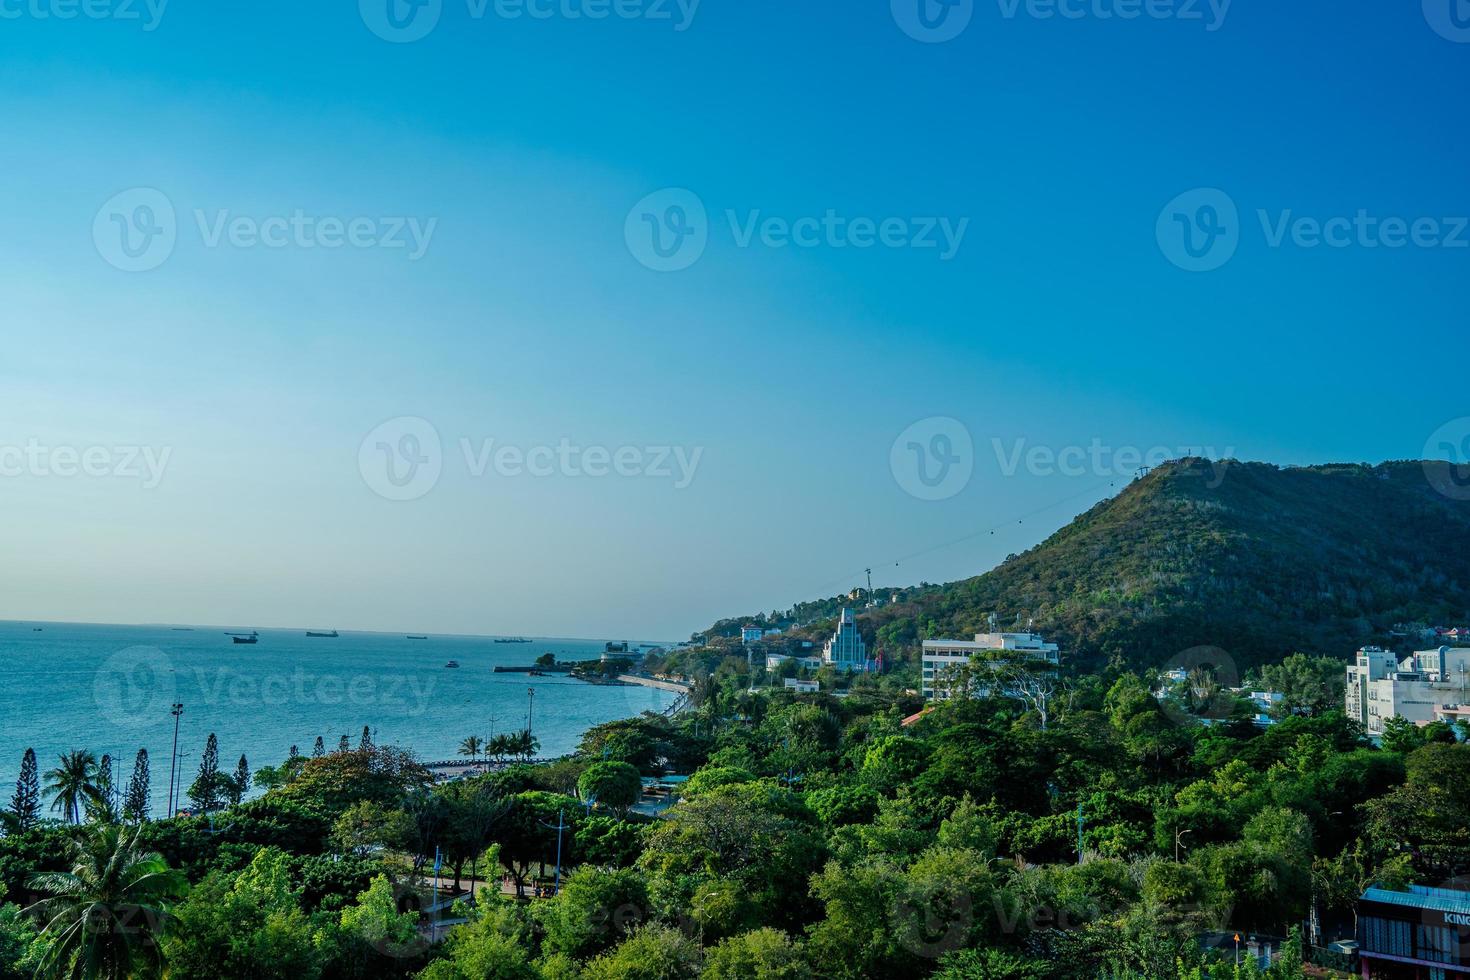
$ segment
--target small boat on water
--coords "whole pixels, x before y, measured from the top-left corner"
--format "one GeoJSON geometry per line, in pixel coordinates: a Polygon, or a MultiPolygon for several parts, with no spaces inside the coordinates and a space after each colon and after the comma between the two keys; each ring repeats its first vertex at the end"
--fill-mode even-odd
{"type": "Polygon", "coordinates": [[[492,641],[497,644],[521,644],[532,643],[533,640],[522,637],[517,637],[513,638],[499,638],[492,641]]]}
{"type": "Polygon", "coordinates": [[[408,635],[405,639],[412,640],[426,640],[429,638],[425,635],[408,635]]]}
{"type": "Polygon", "coordinates": [[[460,664],[456,661],[452,660],[445,664],[445,668],[459,668],[460,664]]]}
{"type": "Polygon", "coordinates": [[[237,635],[232,637],[232,642],[235,644],[254,644],[258,643],[258,636],[253,635],[243,636],[237,635]]]}
{"type": "Polygon", "coordinates": [[[320,631],[307,631],[305,635],[310,638],[338,638],[339,634],[336,630],[322,632],[320,631]]]}

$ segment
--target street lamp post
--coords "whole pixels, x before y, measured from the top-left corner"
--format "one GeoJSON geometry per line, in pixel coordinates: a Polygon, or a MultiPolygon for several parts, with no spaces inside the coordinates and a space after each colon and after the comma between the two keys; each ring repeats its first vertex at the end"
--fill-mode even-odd
{"type": "Polygon", "coordinates": [[[175,720],[175,729],[173,739],[173,745],[171,753],[170,776],[168,803],[168,811],[165,816],[170,818],[175,814],[174,803],[175,779],[175,766],[177,759],[177,746],[180,720],[185,706],[181,703],[173,703],[171,713],[175,720]]]}
{"type": "MultiPolygon", "coordinates": [[[[563,831],[568,828],[564,819],[564,810],[558,810],[558,822],[555,826],[542,821],[538,821],[544,827],[557,830],[557,852],[554,883],[554,896],[559,895],[561,862],[562,858],[562,839],[563,831]]],[[[544,863],[542,867],[544,874],[544,863]]]]}

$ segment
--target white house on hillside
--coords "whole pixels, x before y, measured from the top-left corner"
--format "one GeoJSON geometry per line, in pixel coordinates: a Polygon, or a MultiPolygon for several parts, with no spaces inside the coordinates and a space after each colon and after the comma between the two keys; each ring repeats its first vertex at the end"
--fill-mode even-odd
{"type": "Polygon", "coordinates": [[[921,690],[925,699],[947,700],[952,694],[947,685],[950,678],[960,668],[969,664],[974,655],[1004,650],[1017,652],[1016,660],[1038,660],[1055,665],[1060,663],[1059,647],[1032,633],[990,633],[976,634],[973,641],[937,639],[923,641],[921,683],[921,690]]]}

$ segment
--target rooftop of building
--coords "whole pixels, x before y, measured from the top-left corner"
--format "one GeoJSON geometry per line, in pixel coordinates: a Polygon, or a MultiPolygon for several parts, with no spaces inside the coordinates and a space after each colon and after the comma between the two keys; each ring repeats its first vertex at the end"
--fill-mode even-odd
{"type": "Polygon", "coordinates": [[[1372,886],[1364,892],[1361,900],[1418,909],[1430,909],[1447,912],[1470,914],[1470,892],[1409,884],[1406,891],[1394,891],[1372,886]]]}

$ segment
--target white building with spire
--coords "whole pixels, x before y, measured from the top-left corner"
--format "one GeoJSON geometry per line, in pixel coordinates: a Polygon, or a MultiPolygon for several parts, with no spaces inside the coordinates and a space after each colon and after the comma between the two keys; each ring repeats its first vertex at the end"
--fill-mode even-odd
{"type": "Polygon", "coordinates": [[[868,658],[865,644],[858,630],[854,615],[850,609],[843,608],[840,614],[837,630],[824,644],[822,656],[823,663],[842,673],[869,672],[876,669],[876,663],[868,658]]]}

